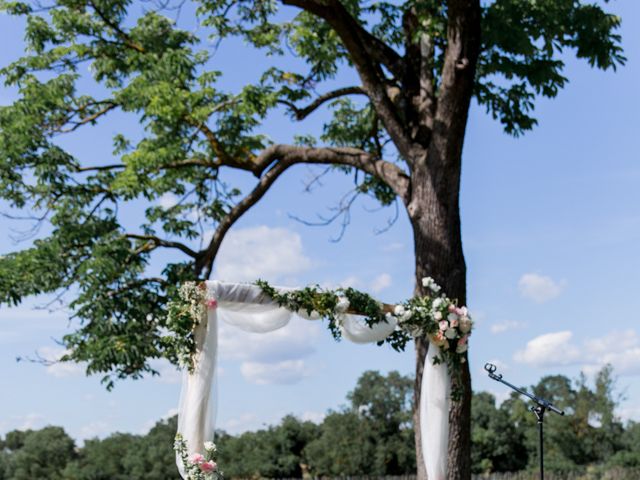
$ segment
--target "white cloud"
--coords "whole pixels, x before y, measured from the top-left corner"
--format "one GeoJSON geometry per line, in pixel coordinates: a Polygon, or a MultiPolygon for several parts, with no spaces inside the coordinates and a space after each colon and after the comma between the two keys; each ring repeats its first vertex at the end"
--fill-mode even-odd
{"type": "Polygon", "coordinates": [[[177,204],[179,200],[179,198],[174,194],[169,192],[164,194],[159,198],[157,203],[165,210],[167,210],[171,208],[177,204]]]}
{"type": "Polygon", "coordinates": [[[303,360],[286,360],[281,362],[273,363],[244,362],[241,366],[241,373],[247,380],[258,385],[277,384],[283,384],[287,385],[296,383],[304,378],[309,376],[310,373],[308,368],[303,360]]]}
{"type": "Polygon", "coordinates": [[[44,416],[34,413],[30,413],[21,418],[21,422],[18,427],[19,430],[37,429],[45,427],[46,422],[44,416]]]}
{"type": "Polygon", "coordinates": [[[159,376],[153,377],[157,382],[167,384],[179,384],[182,379],[182,375],[181,371],[167,360],[165,359],[155,359],[150,362],[150,366],[158,372],[159,376]]]}
{"type": "Polygon", "coordinates": [[[321,283],[321,287],[327,289],[333,290],[339,288],[345,288],[349,287],[356,288],[363,288],[363,283],[360,278],[354,275],[351,275],[337,282],[328,281],[321,283]]]}
{"type": "Polygon", "coordinates": [[[640,421],[640,405],[628,405],[622,407],[618,409],[617,413],[621,419],[621,420],[626,421],[632,420],[637,422],[640,421]]]}
{"type": "Polygon", "coordinates": [[[607,364],[612,365],[615,373],[619,375],[640,375],[640,338],[634,330],[621,331],[612,331],[606,335],[596,339],[585,340],[580,347],[572,343],[572,332],[566,331],[546,334],[535,338],[527,343],[526,348],[515,353],[514,359],[519,362],[541,367],[562,366],[579,364],[584,372],[588,374],[594,374],[607,364]]]}
{"type": "Polygon", "coordinates": [[[82,426],[75,434],[74,437],[80,440],[84,440],[96,438],[103,438],[111,433],[111,427],[108,422],[102,421],[94,421],[82,426]]]}
{"type": "Polygon", "coordinates": [[[310,421],[317,424],[321,423],[324,419],[326,415],[327,414],[323,412],[311,411],[305,411],[299,416],[300,420],[305,421],[310,421]]]}
{"type": "Polygon", "coordinates": [[[304,254],[301,237],[296,232],[283,228],[274,228],[263,226],[234,230],[229,232],[222,243],[216,267],[217,277],[228,281],[253,281],[258,278],[277,280],[289,275],[294,275],[308,270],[312,264],[311,260],[304,254]]]}
{"type": "Polygon", "coordinates": [[[598,371],[603,365],[610,364],[612,365],[616,374],[621,375],[640,375],[640,339],[638,335],[635,331],[630,329],[622,332],[614,331],[600,338],[589,340],[585,342],[586,360],[589,362],[585,369],[588,373],[598,371]]]}
{"type": "Polygon", "coordinates": [[[374,278],[371,284],[370,288],[374,293],[378,293],[387,288],[391,285],[392,281],[391,276],[387,273],[383,273],[374,278]]]}
{"type": "Polygon", "coordinates": [[[314,322],[293,318],[288,325],[272,332],[264,333],[257,333],[247,332],[221,322],[220,326],[219,343],[221,359],[225,359],[269,363],[273,363],[288,360],[294,360],[306,357],[315,352],[315,344],[321,334],[321,326],[314,322]]]}
{"type": "Polygon", "coordinates": [[[491,332],[495,334],[502,333],[508,331],[517,329],[521,328],[525,325],[521,322],[510,320],[505,320],[505,321],[492,324],[490,327],[491,332]]]}
{"type": "Polygon", "coordinates": [[[28,430],[30,429],[35,430],[43,428],[48,423],[43,415],[36,413],[29,413],[29,414],[11,417],[0,420],[0,434],[2,434],[14,430],[28,430]]]}
{"type": "Polygon", "coordinates": [[[318,323],[294,318],[289,324],[282,328],[268,333],[256,333],[246,332],[234,327],[221,323],[219,337],[220,353],[222,360],[236,360],[241,362],[240,369],[243,376],[250,382],[260,384],[293,384],[308,376],[310,372],[302,360],[315,352],[315,345],[321,333],[321,327],[318,323]]]}
{"type": "Polygon", "coordinates": [[[550,333],[539,336],[529,341],[524,350],[517,351],[514,357],[516,361],[539,367],[561,366],[575,364],[579,362],[581,358],[580,350],[570,342],[573,335],[571,331],[562,331],[560,332],[550,333]]]}
{"type": "Polygon", "coordinates": [[[520,291],[523,296],[537,303],[543,303],[559,296],[567,283],[564,281],[556,282],[551,277],[541,275],[534,273],[528,273],[523,275],[519,280],[518,285],[520,291]]]}
{"type": "Polygon", "coordinates": [[[86,367],[84,363],[70,362],[63,362],[59,359],[68,352],[64,348],[58,347],[45,346],[38,349],[37,352],[42,359],[49,363],[46,367],[47,373],[55,377],[60,378],[75,376],[84,376],[86,367]]]}
{"type": "Polygon", "coordinates": [[[222,429],[231,434],[237,434],[252,430],[256,430],[262,426],[262,422],[259,421],[258,416],[254,413],[244,413],[238,417],[232,418],[222,422],[220,426],[222,429]]]}

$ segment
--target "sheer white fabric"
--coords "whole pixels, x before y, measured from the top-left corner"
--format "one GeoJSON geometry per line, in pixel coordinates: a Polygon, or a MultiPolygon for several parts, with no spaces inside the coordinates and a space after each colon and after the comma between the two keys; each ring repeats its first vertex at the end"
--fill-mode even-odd
{"type": "MultiPolygon", "coordinates": [[[[201,321],[195,332],[196,345],[195,366],[193,373],[185,371],[183,375],[181,396],[178,411],[178,431],[185,439],[189,453],[203,452],[205,441],[213,440],[217,399],[216,394],[217,379],[216,374],[218,332],[218,322],[222,321],[245,331],[257,333],[267,333],[286,326],[294,316],[292,312],[280,307],[255,285],[208,281],[207,285],[207,297],[217,299],[217,308],[208,310],[206,318],[201,321]]],[[[430,480],[443,480],[446,476],[448,426],[449,380],[445,365],[432,366],[432,359],[438,349],[431,344],[425,364],[420,408],[423,445],[423,454],[430,480]]],[[[358,344],[377,342],[383,340],[395,330],[397,321],[393,318],[370,327],[359,316],[344,314],[339,319],[341,333],[345,339],[358,344]]],[[[318,315],[301,313],[296,316],[309,320],[318,320],[318,315]]],[[[177,457],[177,462],[181,477],[185,477],[181,462],[177,457]]],[[[278,288],[283,292],[290,289],[278,288]]]]}
{"type": "Polygon", "coordinates": [[[343,337],[352,342],[361,344],[381,341],[388,337],[395,329],[398,321],[393,317],[389,318],[386,322],[380,322],[369,327],[360,316],[352,315],[340,315],[340,330],[343,337]]]}
{"type": "Polygon", "coordinates": [[[445,480],[447,476],[448,440],[449,433],[450,379],[446,364],[433,365],[433,358],[440,353],[439,347],[430,342],[423,372],[420,400],[420,428],[422,435],[422,449],[428,480],[445,480]]]}
{"type": "MultiPolygon", "coordinates": [[[[218,323],[216,310],[209,310],[207,318],[200,322],[195,332],[196,344],[197,348],[194,361],[195,366],[192,373],[185,369],[183,373],[181,394],[178,409],[178,431],[186,441],[190,454],[197,451],[202,452],[204,442],[212,439],[214,432],[217,402],[215,397],[216,389],[216,374],[218,323]]],[[[186,478],[181,460],[176,458],[179,471],[182,477],[186,478]]]]}

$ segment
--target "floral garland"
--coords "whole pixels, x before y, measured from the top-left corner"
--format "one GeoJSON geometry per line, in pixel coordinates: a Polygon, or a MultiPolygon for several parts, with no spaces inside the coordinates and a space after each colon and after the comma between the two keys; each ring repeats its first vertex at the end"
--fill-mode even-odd
{"type": "MultiPolygon", "coordinates": [[[[255,281],[265,294],[281,306],[293,312],[304,312],[312,318],[326,318],[331,332],[335,339],[341,339],[341,328],[343,316],[347,313],[362,315],[367,325],[396,320],[396,328],[380,345],[386,342],[398,351],[402,351],[411,339],[425,336],[440,349],[439,355],[433,357],[433,364],[445,363],[453,377],[459,379],[461,364],[465,362],[469,336],[473,327],[473,322],[466,307],[457,305],[456,301],[449,298],[441,291],[441,287],[430,277],[424,277],[421,282],[430,294],[423,297],[415,297],[393,306],[386,306],[369,295],[352,288],[324,289],[316,285],[297,290],[279,291],[264,280],[255,281]]],[[[167,325],[173,335],[164,337],[178,363],[191,369],[193,365],[192,359],[196,349],[194,331],[207,309],[216,308],[217,300],[208,297],[204,283],[186,282],[179,288],[179,298],[168,304],[167,325]]],[[[451,395],[454,400],[460,397],[460,382],[454,382],[451,395]]]]}
{"type": "MultiPolygon", "coordinates": [[[[473,327],[473,322],[467,308],[450,299],[441,291],[441,287],[430,277],[422,278],[422,285],[431,293],[423,297],[415,297],[394,306],[391,310],[367,294],[350,288],[332,290],[322,289],[317,285],[298,290],[281,292],[260,279],[256,283],[263,292],[283,307],[294,312],[305,312],[311,317],[328,319],[331,332],[336,339],[340,338],[341,317],[348,312],[356,313],[363,316],[366,324],[370,326],[378,322],[396,320],[398,325],[395,330],[385,341],[397,350],[403,350],[407,342],[412,338],[427,336],[431,342],[439,347],[440,353],[432,358],[434,364],[445,363],[452,375],[459,379],[461,364],[465,362],[469,336],[473,327]]],[[[452,399],[459,399],[461,393],[460,382],[454,382],[452,390],[452,399]]]]}
{"type": "Polygon", "coordinates": [[[216,445],[212,441],[204,442],[205,454],[195,453],[189,456],[185,440],[180,434],[177,434],[174,442],[174,449],[181,461],[186,475],[186,480],[223,480],[223,473],[219,469],[216,461],[217,451],[216,445]]]}
{"type": "Polygon", "coordinates": [[[195,334],[195,329],[207,311],[206,288],[205,283],[183,282],[178,289],[178,297],[169,302],[167,306],[167,324],[168,334],[161,338],[166,350],[170,356],[169,360],[181,366],[186,367],[191,371],[193,367],[193,355],[196,351],[195,334]]]}

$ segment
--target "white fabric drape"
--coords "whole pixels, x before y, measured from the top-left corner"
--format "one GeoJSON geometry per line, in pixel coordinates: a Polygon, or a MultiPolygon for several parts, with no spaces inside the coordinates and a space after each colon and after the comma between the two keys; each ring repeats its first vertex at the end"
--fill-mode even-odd
{"type": "MultiPolygon", "coordinates": [[[[218,330],[218,322],[222,321],[245,331],[257,333],[267,333],[286,326],[295,314],[281,307],[262,292],[261,288],[255,285],[207,281],[207,298],[217,299],[217,307],[209,309],[195,331],[196,344],[195,367],[192,373],[187,371],[183,372],[182,388],[178,410],[178,431],[185,439],[189,453],[204,452],[204,442],[213,439],[216,409],[216,373],[218,330]]],[[[431,344],[425,364],[420,405],[423,455],[430,480],[443,480],[446,476],[449,397],[449,378],[445,365],[433,366],[432,361],[433,355],[437,354],[437,347],[431,344]]],[[[370,327],[359,316],[344,314],[339,317],[340,329],[344,338],[358,344],[377,342],[383,340],[395,330],[397,321],[393,318],[370,327]]],[[[311,321],[318,320],[317,316],[300,312],[297,316],[311,321]]],[[[185,477],[181,462],[177,457],[178,467],[183,478],[185,477]]],[[[289,290],[280,287],[280,291],[289,290]]]]}
{"type": "Polygon", "coordinates": [[[433,358],[440,353],[439,347],[430,342],[425,362],[422,379],[420,401],[420,430],[422,434],[422,449],[428,480],[445,480],[447,475],[448,440],[449,432],[450,379],[445,362],[433,365],[433,358]]]}

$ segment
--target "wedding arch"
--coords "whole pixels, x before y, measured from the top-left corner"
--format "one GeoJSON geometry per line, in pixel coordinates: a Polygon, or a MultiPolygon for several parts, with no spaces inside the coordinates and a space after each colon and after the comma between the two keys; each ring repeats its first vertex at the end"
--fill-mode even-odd
{"type": "MultiPolygon", "coordinates": [[[[472,327],[472,321],[465,307],[459,307],[444,295],[432,279],[426,277],[423,282],[430,292],[430,296],[411,299],[399,305],[388,305],[376,301],[366,294],[353,289],[324,290],[318,287],[299,289],[269,286],[266,282],[247,284],[212,281],[184,284],[180,290],[180,299],[175,302],[171,311],[190,315],[195,319],[188,364],[184,371],[178,413],[178,433],[184,439],[189,453],[202,452],[206,442],[213,439],[215,426],[216,404],[218,329],[219,321],[248,332],[267,333],[284,327],[291,321],[316,321],[327,318],[333,334],[358,344],[388,342],[397,348],[413,336],[427,335],[430,343],[423,373],[420,401],[420,425],[416,425],[422,432],[422,451],[429,480],[444,480],[447,475],[447,457],[449,426],[449,407],[458,395],[452,390],[450,378],[459,364],[466,361],[467,339],[472,327]]],[[[178,467],[182,476],[186,478],[182,460],[177,458],[178,467]]]]}

